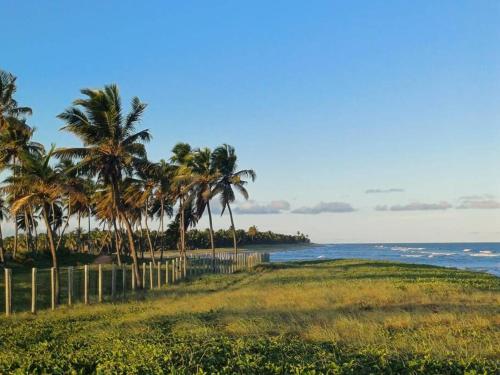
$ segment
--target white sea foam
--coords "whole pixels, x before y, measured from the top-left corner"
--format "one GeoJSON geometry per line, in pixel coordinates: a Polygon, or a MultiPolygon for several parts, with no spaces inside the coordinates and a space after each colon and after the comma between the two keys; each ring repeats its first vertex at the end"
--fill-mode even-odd
{"type": "Polygon", "coordinates": [[[403,252],[419,250],[425,250],[425,248],[418,247],[403,247],[395,246],[397,247],[392,247],[391,250],[398,251],[403,251],[403,252]]]}
{"type": "Polygon", "coordinates": [[[423,256],[424,255],[412,254],[405,254],[400,256],[402,257],[415,258],[419,258],[423,256]]]}
{"type": "Polygon", "coordinates": [[[476,253],[472,254],[468,254],[471,256],[478,257],[495,257],[500,256],[500,254],[486,253],[476,253]]]}
{"type": "Polygon", "coordinates": [[[492,251],[490,250],[481,250],[478,252],[485,254],[492,254],[492,251]]]}
{"type": "Polygon", "coordinates": [[[470,249],[464,249],[463,252],[469,252],[472,250],[470,249]]]}

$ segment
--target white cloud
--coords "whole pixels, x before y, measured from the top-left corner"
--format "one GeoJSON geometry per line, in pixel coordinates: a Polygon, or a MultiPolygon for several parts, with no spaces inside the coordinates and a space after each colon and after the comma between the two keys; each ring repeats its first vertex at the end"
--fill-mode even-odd
{"type": "Polygon", "coordinates": [[[486,194],[484,195],[480,195],[466,196],[459,198],[460,202],[457,208],[460,209],[500,209],[500,202],[494,199],[491,195],[486,194]]]}
{"type": "Polygon", "coordinates": [[[234,212],[238,214],[279,214],[290,209],[290,203],[284,200],[271,201],[270,203],[259,203],[253,200],[249,200],[241,203],[236,207],[235,206],[234,212]]]}
{"type": "Polygon", "coordinates": [[[393,193],[404,192],[405,190],[406,189],[399,188],[395,188],[381,189],[378,188],[374,189],[368,189],[364,192],[367,194],[380,193],[393,193]]]}
{"type": "Polygon", "coordinates": [[[438,203],[426,203],[414,202],[409,204],[403,205],[391,205],[393,206],[380,205],[375,207],[375,210],[380,211],[417,211],[440,210],[444,210],[448,209],[452,207],[448,202],[443,201],[438,203]]]}
{"type": "Polygon", "coordinates": [[[321,202],[316,205],[312,207],[301,207],[296,209],[292,211],[292,213],[303,214],[310,214],[331,213],[336,213],[351,212],[355,210],[350,204],[343,202],[321,202]]]}

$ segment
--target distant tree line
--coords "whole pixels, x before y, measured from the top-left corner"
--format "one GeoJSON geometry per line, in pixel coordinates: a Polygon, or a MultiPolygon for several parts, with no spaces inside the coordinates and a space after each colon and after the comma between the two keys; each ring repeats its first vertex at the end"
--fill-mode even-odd
{"type": "MultiPolygon", "coordinates": [[[[113,254],[115,250],[113,240],[114,234],[106,230],[93,229],[90,233],[83,233],[79,230],[70,231],[62,235],[60,253],[76,253],[113,254]],[[80,241],[84,238],[90,237],[90,241],[80,241]]],[[[236,230],[238,241],[238,246],[259,245],[292,244],[310,243],[308,236],[299,232],[295,235],[275,233],[271,231],[260,231],[253,225],[247,230],[236,230]]],[[[21,259],[37,253],[42,254],[50,253],[48,239],[46,233],[40,233],[37,237],[37,245],[28,249],[25,234],[18,234],[18,251],[17,258],[21,259]]],[[[186,232],[186,250],[211,249],[209,229],[191,229],[186,232]]],[[[159,243],[163,243],[164,249],[177,249],[179,237],[178,231],[169,228],[166,232],[159,232],[154,230],[149,233],[154,251],[160,251],[159,243]]],[[[233,246],[233,234],[232,230],[219,229],[213,233],[215,247],[226,248],[233,246]]],[[[141,258],[149,251],[148,236],[145,230],[134,232],[135,244],[141,258]]],[[[15,241],[15,236],[4,237],[4,250],[9,254],[13,253],[15,241]]]]}

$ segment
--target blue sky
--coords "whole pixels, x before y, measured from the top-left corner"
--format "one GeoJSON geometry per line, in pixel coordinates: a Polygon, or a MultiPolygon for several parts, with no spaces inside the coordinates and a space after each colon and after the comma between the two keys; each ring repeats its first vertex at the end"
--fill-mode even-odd
{"type": "MultiPolygon", "coordinates": [[[[44,144],[78,144],[76,139],[57,130],[63,125],[54,117],[78,97],[80,88],[118,83],[126,100],[136,95],[149,104],[142,126],[150,129],[155,137],[149,146],[149,156],[155,160],[168,157],[172,145],[182,140],[197,146],[215,146],[226,141],[236,147],[242,168],[254,167],[259,177],[250,188],[252,202],[241,205],[236,224],[288,232],[305,231],[317,242],[447,241],[499,241],[500,235],[500,3],[496,1],[215,1],[209,2],[123,1],[49,2],[0,0],[3,30],[9,30],[0,50],[0,67],[19,76],[19,101],[35,109],[31,122],[38,130],[37,136],[44,144]],[[404,191],[365,193],[369,189],[400,189],[404,191]]],[[[217,226],[228,226],[228,218],[217,218],[217,226]]]]}

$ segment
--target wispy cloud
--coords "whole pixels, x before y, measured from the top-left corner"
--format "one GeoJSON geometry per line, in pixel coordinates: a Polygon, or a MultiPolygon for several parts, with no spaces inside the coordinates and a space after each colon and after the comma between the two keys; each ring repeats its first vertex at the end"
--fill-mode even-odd
{"type": "Polygon", "coordinates": [[[292,211],[292,213],[301,214],[310,214],[331,213],[338,213],[351,212],[355,210],[350,204],[343,202],[321,202],[316,205],[312,207],[301,207],[296,209],[292,211]]]}
{"type": "Polygon", "coordinates": [[[282,200],[271,201],[270,203],[259,203],[253,200],[249,200],[241,203],[236,207],[235,206],[234,212],[238,214],[277,214],[290,210],[290,205],[288,201],[282,200]]]}
{"type": "Polygon", "coordinates": [[[404,192],[405,190],[406,189],[399,188],[395,188],[381,189],[378,188],[374,189],[368,189],[364,192],[367,194],[386,193],[393,193],[404,192]]]}
{"type": "Polygon", "coordinates": [[[493,196],[488,194],[483,195],[476,195],[466,196],[459,198],[460,204],[456,207],[459,209],[500,209],[500,203],[497,199],[496,201],[493,196]]]}
{"type": "Polygon", "coordinates": [[[409,204],[403,205],[394,205],[390,206],[384,205],[379,205],[375,207],[375,210],[380,211],[419,211],[440,210],[444,210],[448,209],[452,207],[452,205],[445,201],[437,203],[426,203],[414,202],[409,204]]]}

